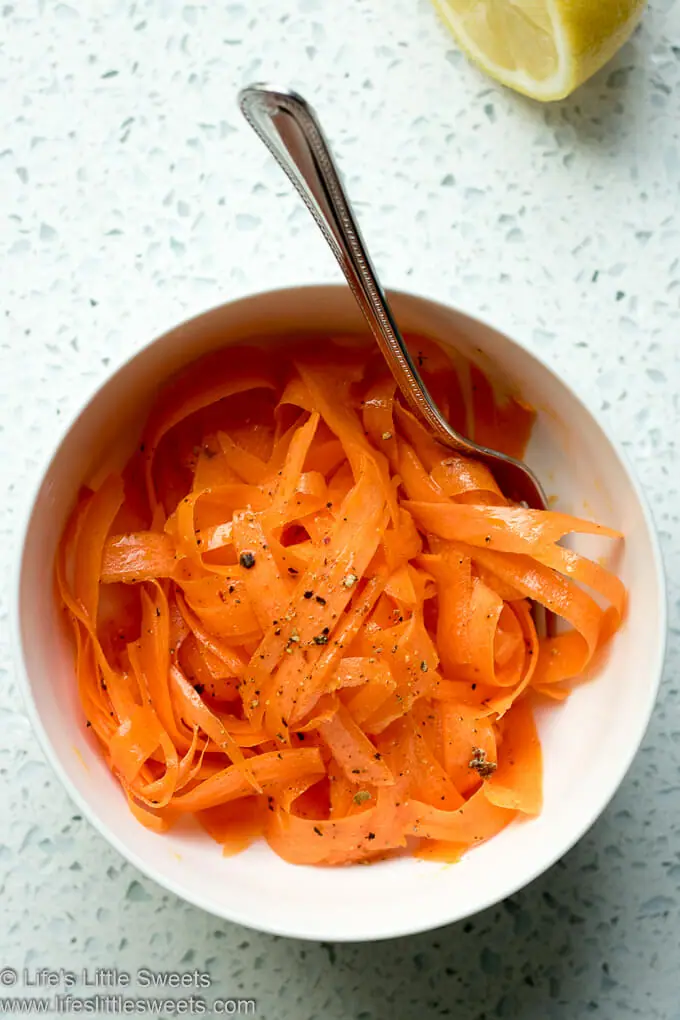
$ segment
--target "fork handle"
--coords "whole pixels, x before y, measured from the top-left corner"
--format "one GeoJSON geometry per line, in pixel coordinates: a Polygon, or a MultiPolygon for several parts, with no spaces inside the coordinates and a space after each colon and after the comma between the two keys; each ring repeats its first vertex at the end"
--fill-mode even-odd
{"type": "Polygon", "coordinates": [[[393,317],[384,292],[373,267],[328,144],[312,107],[296,92],[278,90],[262,85],[252,85],[239,92],[239,103],[243,114],[295,186],[325,237],[339,264],[400,389],[413,411],[427,423],[440,441],[461,453],[471,453],[469,449],[451,429],[432,400],[415,366],[393,317]]]}

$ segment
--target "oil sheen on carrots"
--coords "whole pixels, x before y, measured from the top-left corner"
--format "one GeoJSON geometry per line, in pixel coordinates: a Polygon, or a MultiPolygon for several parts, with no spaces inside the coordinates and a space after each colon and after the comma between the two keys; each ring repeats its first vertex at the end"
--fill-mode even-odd
{"type": "MultiPolygon", "coordinates": [[[[122,474],[82,490],[61,539],[56,568],[57,587],[73,636],[76,678],[84,717],[137,820],[160,834],[190,815],[231,854],[262,837],[287,862],[326,866],[374,860],[399,852],[452,861],[514,820],[541,812],[542,758],[532,710],[539,699],[563,700],[615,632],[624,614],[626,591],[616,575],[558,544],[570,532],[621,539],[616,531],[560,513],[526,510],[507,501],[487,467],[439,447],[402,404],[378,352],[358,342],[324,338],[306,346],[233,347],[209,354],[167,384],[157,397],[139,445],[122,474]],[[538,636],[531,604],[544,605],[566,623],[559,636],[538,636]]],[[[435,399],[453,424],[485,445],[521,456],[532,426],[533,412],[510,395],[498,395],[478,368],[454,366],[430,340],[411,338],[414,355],[435,399]]]]}

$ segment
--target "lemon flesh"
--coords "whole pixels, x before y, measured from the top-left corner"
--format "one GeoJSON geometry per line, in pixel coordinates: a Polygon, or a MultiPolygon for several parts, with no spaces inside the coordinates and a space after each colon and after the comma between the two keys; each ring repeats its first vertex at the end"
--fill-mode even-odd
{"type": "Polygon", "coordinates": [[[640,19],[647,0],[434,0],[435,6],[461,46],[476,63],[496,80],[535,99],[546,101],[564,98],[604,65],[627,40],[640,19]]]}

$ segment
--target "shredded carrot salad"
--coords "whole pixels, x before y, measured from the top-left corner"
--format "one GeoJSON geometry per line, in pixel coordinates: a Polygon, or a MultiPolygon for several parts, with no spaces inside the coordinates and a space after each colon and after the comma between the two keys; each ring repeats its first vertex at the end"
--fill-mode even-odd
{"type": "MultiPolygon", "coordinates": [[[[627,593],[615,574],[559,544],[571,532],[620,539],[617,531],[560,513],[524,509],[506,500],[487,467],[439,447],[404,406],[377,350],[321,337],[311,346],[225,349],[200,360],[161,390],[138,448],[122,473],[82,491],[61,539],[56,570],[58,592],[73,630],[78,688],[85,716],[138,821],[160,833],[191,815],[230,853],[263,835],[281,858],[299,864],[341,864],[375,859],[404,848],[420,856],[451,861],[521,817],[541,812],[543,762],[532,709],[539,696],[562,700],[618,629],[627,593]],[[569,627],[557,636],[538,636],[534,605],[558,614],[569,627]]],[[[458,371],[431,341],[415,342],[421,373],[451,423],[486,445],[521,456],[533,423],[533,412],[511,397],[499,398],[476,367],[458,371]]]]}

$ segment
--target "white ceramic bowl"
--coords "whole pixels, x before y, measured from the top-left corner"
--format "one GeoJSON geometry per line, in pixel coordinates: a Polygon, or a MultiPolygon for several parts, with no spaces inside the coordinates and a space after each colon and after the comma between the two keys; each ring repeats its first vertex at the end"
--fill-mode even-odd
{"type": "Polygon", "coordinates": [[[281,861],[262,843],[228,860],[203,832],[155,836],[136,822],[84,724],[76,693],[72,650],[65,637],[53,594],[52,571],[56,544],[80,483],[105,461],[123,463],[134,444],[158,383],[208,349],[246,338],[321,332],[356,332],[365,328],[347,287],[322,286],[267,292],[216,308],[155,340],[133,357],[100,388],[70,426],[48,466],[28,515],[19,568],[16,622],[26,700],[30,716],[48,756],[75,802],[109,842],[140,870],[181,897],[223,918],[282,935],[325,940],[370,940],[412,933],[454,922],[495,903],[527,884],[562,856],[599,816],[620,784],[641,742],[653,707],[661,673],[665,640],[665,596],[662,568],[652,521],[637,485],[614,443],[569,387],[531,353],[488,326],[432,301],[403,294],[392,295],[402,329],[422,332],[456,347],[509,379],[539,412],[527,459],[563,509],[589,516],[622,530],[628,539],[616,565],[630,591],[629,615],[597,680],[578,689],[566,703],[544,712],[539,721],[545,764],[545,807],[539,819],[516,824],[453,867],[405,858],[373,866],[336,869],[296,867],[281,861]]]}

